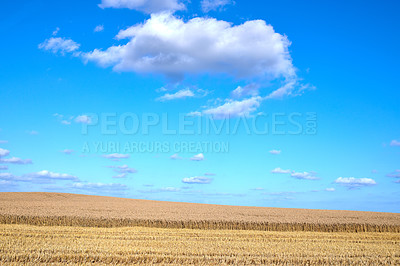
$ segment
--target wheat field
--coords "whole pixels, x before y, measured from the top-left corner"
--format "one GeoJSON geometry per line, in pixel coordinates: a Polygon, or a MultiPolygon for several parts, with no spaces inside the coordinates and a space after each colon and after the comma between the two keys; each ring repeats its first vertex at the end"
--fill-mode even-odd
{"type": "Polygon", "coordinates": [[[198,265],[205,264],[301,264],[305,265],[330,264],[362,264],[375,265],[400,264],[400,235],[393,233],[334,233],[312,232],[273,232],[246,230],[211,230],[132,227],[110,228],[15,225],[0,225],[0,264],[9,263],[25,263],[29,264],[48,263],[102,264],[133,263],[194,264],[198,265]]]}
{"type": "Polygon", "coordinates": [[[110,227],[140,226],[166,228],[262,230],[271,231],[299,231],[342,232],[400,232],[400,213],[386,213],[345,211],[273,208],[230,206],[141,200],[96,196],[56,193],[0,193],[0,224],[56,225],[110,227]]]}
{"type": "Polygon", "coordinates": [[[400,214],[385,213],[244,207],[165,202],[150,201],[56,193],[0,193],[0,264],[65,264],[104,264],[131,263],[146,264],[158,263],[165,264],[284,264],[317,265],[326,264],[381,265],[400,265],[400,214]]]}

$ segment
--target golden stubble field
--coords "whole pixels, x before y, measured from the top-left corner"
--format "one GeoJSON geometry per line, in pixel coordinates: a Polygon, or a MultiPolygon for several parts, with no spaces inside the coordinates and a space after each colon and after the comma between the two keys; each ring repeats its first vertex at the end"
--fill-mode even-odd
{"type": "Polygon", "coordinates": [[[161,263],[184,264],[316,264],[356,264],[383,265],[400,263],[400,235],[393,233],[341,233],[311,232],[273,232],[246,230],[215,230],[152,228],[138,227],[103,228],[83,227],[47,226],[15,225],[0,225],[0,263],[75,263],[79,264],[92,263],[161,263]]]}
{"type": "Polygon", "coordinates": [[[0,264],[74,263],[76,264],[139,263],[188,264],[316,264],[400,265],[400,214],[363,212],[241,207],[148,201],[54,193],[0,193],[0,264]]]}

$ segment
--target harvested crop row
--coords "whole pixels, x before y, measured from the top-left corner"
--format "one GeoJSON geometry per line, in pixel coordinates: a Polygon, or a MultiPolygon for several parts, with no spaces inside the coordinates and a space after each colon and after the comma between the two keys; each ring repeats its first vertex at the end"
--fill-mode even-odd
{"type": "Polygon", "coordinates": [[[119,228],[65,227],[33,226],[29,225],[0,225],[0,264],[7,263],[25,263],[29,264],[46,263],[67,263],[85,264],[94,263],[98,264],[109,263],[143,263],[204,264],[303,264],[314,265],[329,264],[333,265],[344,264],[382,265],[400,264],[400,235],[391,233],[329,233],[307,232],[269,232],[246,230],[220,230],[170,229],[135,227],[119,228]]]}
{"type": "Polygon", "coordinates": [[[61,226],[112,227],[139,226],[161,228],[217,229],[275,231],[299,231],[332,232],[400,232],[400,214],[390,213],[296,209],[228,206],[141,200],[57,193],[0,193],[0,223],[7,224],[54,225],[61,226]]]}
{"type": "Polygon", "coordinates": [[[0,215],[0,224],[24,224],[42,226],[69,226],[113,228],[114,227],[129,227],[136,226],[158,228],[191,229],[220,230],[247,230],[270,231],[287,231],[291,232],[298,231],[321,232],[348,232],[352,233],[363,232],[383,232],[400,233],[400,226],[394,225],[349,224],[324,224],[292,223],[279,223],[257,222],[221,221],[212,221],[208,220],[198,221],[183,221],[153,220],[127,219],[105,218],[90,218],[80,217],[58,216],[28,216],[6,215],[0,215]]]}

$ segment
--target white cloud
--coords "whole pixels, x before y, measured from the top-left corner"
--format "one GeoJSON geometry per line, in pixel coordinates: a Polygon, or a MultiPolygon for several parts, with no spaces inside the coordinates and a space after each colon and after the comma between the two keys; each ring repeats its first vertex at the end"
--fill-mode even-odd
{"type": "Polygon", "coordinates": [[[6,165],[0,165],[0,170],[8,170],[8,166],[6,165]]]}
{"type": "Polygon", "coordinates": [[[32,173],[25,176],[28,177],[32,179],[38,179],[57,180],[71,180],[76,181],[79,179],[75,176],[74,176],[67,174],[56,173],[45,170],[34,173],[32,173]]]}
{"type": "MultiPolygon", "coordinates": [[[[123,165],[121,166],[108,166],[109,168],[113,168],[115,172],[123,174],[137,173],[137,170],[133,168],[131,168],[127,165],[123,165]]],[[[124,158],[129,158],[127,157],[121,157],[124,158]]],[[[119,159],[121,158],[116,158],[119,159]]]]}
{"type": "MultiPolygon", "coordinates": [[[[180,188],[170,187],[162,187],[164,188],[157,189],[141,190],[138,191],[141,193],[152,193],[169,192],[178,192],[182,190],[180,188]]],[[[153,187],[153,185],[144,185],[147,187],[153,187]]]]}
{"type": "Polygon", "coordinates": [[[265,189],[261,187],[256,187],[258,188],[254,188],[250,190],[258,191],[262,191],[265,189]]]}
{"type": "Polygon", "coordinates": [[[58,26],[52,33],[53,36],[56,36],[58,33],[60,29],[58,26]]]}
{"type": "Polygon", "coordinates": [[[278,168],[273,169],[271,172],[271,173],[278,174],[288,174],[292,172],[290,169],[286,170],[282,169],[278,167],[278,168]]]}
{"type": "Polygon", "coordinates": [[[130,71],[142,73],[157,73],[174,78],[181,78],[186,74],[224,73],[239,78],[287,78],[296,76],[288,48],[291,44],[286,37],[274,31],[272,26],[261,20],[248,21],[243,24],[235,26],[225,21],[221,21],[211,18],[195,18],[186,22],[168,13],[153,14],[145,23],[136,25],[119,32],[117,39],[129,38],[129,42],[125,45],[113,46],[104,51],[96,49],[91,52],[82,55],[86,60],[96,62],[103,66],[114,66],[115,71],[130,71]]]}
{"type": "Polygon", "coordinates": [[[3,187],[10,186],[14,186],[15,184],[11,181],[5,180],[1,180],[0,183],[0,187],[5,188],[3,187]]]}
{"type": "Polygon", "coordinates": [[[336,191],[335,190],[335,188],[326,188],[325,191],[332,192],[336,191]]]}
{"type": "Polygon", "coordinates": [[[63,119],[64,115],[58,113],[54,113],[53,116],[59,119],[63,119]]]}
{"type": "Polygon", "coordinates": [[[73,183],[71,187],[75,189],[84,190],[95,192],[102,191],[109,192],[113,192],[127,189],[127,186],[123,184],[113,183],[83,183],[79,182],[77,183],[73,183]]]}
{"type": "Polygon", "coordinates": [[[91,117],[90,117],[86,115],[80,115],[76,117],[75,120],[76,123],[87,124],[93,123],[92,122],[91,117]]]}
{"type": "Polygon", "coordinates": [[[0,179],[5,180],[9,180],[13,178],[14,176],[10,173],[0,173],[0,179]]]}
{"type": "Polygon", "coordinates": [[[276,90],[266,97],[268,99],[277,99],[282,98],[287,95],[291,94],[295,87],[296,83],[297,82],[293,80],[283,85],[283,86],[276,90]]]}
{"type": "Polygon", "coordinates": [[[195,176],[197,177],[183,178],[182,181],[183,183],[192,184],[210,184],[212,181],[212,179],[207,177],[199,177],[195,176]]]}
{"type": "Polygon", "coordinates": [[[5,140],[0,140],[0,144],[5,144],[9,142],[5,140]]]}
{"type": "Polygon", "coordinates": [[[131,156],[127,154],[123,154],[113,153],[115,154],[103,155],[104,159],[105,158],[113,160],[125,159],[130,157],[131,156]]]}
{"type": "Polygon", "coordinates": [[[55,117],[56,117],[59,122],[64,125],[71,125],[72,121],[73,122],[80,124],[89,124],[93,123],[93,120],[91,116],[83,114],[81,115],[76,116],[76,117],[71,115],[67,116],[60,114],[56,113],[52,115],[55,117]]]}
{"type": "Polygon", "coordinates": [[[231,93],[231,97],[237,99],[242,98],[248,96],[257,96],[259,93],[259,85],[254,83],[252,84],[250,84],[243,87],[239,86],[234,90],[231,93]]]}
{"type": "Polygon", "coordinates": [[[47,39],[42,43],[38,45],[39,49],[50,51],[55,54],[60,53],[61,55],[65,55],[66,53],[70,53],[74,52],[78,50],[80,46],[81,45],[77,43],[70,39],[63,38],[59,37],[54,37],[47,39]]]}
{"type": "Polygon", "coordinates": [[[104,30],[104,26],[103,25],[99,25],[94,28],[94,32],[100,32],[104,30]]]}
{"type": "Polygon", "coordinates": [[[387,177],[400,178],[400,170],[397,170],[394,172],[386,175],[387,177]]]}
{"type": "Polygon", "coordinates": [[[68,116],[70,117],[65,118],[65,116],[61,114],[56,113],[52,115],[57,118],[61,123],[62,124],[66,125],[70,125],[72,120],[73,120],[74,117],[72,116],[68,116]]]}
{"type": "Polygon", "coordinates": [[[179,192],[180,190],[179,188],[171,187],[165,187],[160,189],[162,193],[163,192],[179,192]]]}
{"type": "Polygon", "coordinates": [[[232,100],[228,100],[223,104],[217,107],[210,108],[203,111],[204,114],[209,115],[216,119],[232,118],[239,117],[244,117],[249,116],[252,112],[256,111],[260,104],[262,98],[257,96],[258,97],[254,97],[240,101],[232,100]]]}
{"type": "Polygon", "coordinates": [[[318,180],[319,178],[315,176],[315,173],[309,172],[293,172],[291,175],[291,177],[293,177],[297,179],[314,180],[318,180]]]}
{"type": "Polygon", "coordinates": [[[1,159],[0,158],[0,163],[4,163],[17,164],[31,164],[32,162],[32,160],[28,159],[22,159],[15,157],[11,157],[13,158],[1,159]]]}
{"type": "Polygon", "coordinates": [[[4,149],[0,148],[0,157],[4,157],[9,155],[10,151],[9,153],[9,150],[4,149]]]}
{"type": "Polygon", "coordinates": [[[175,160],[180,160],[183,158],[181,157],[177,154],[172,154],[174,155],[170,156],[170,159],[175,160]]]}
{"type": "Polygon", "coordinates": [[[194,97],[196,95],[191,91],[193,90],[187,89],[183,89],[173,94],[170,94],[168,93],[156,99],[158,101],[162,101],[160,102],[173,100],[177,99],[181,99],[190,97],[194,97]]]}
{"type": "Polygon", "coordinates": [[[298,78],[290,78],[292,79],[288,79],[284,85],[278,89],[274,91],[264,98],[267,99],[281,99],[285,97],[286,96],[297,96],[301,95],[304,91],[309,90],[313,90],[316,88],[315,87],[309,84],[300,84],[297,79],[298,78]]]}
{"type": "Polygon", "coordinates": [[[400,141],[394,140],[392,140],[390,144],[392,146],[400,146],[400,141]]]}
{"type": "Polygon", "coordinates": [[[75,152],[74,150],[70,149],[66,149],[62,151],[61,152],[68,155],[69,155],[75,152]]]}
{"type": "Polygon", "coordinates": [[[356,188],[358,187],[375,185],[377,184],[375,180],[368,178],[358,178],[350,177],[348,178],[340,177],[335,180],[335,183],[352,188],[356,188]]]}
{"type": "Polygon", "coordinates": [[[126,178],[128,174],[124,173],[121,174],[113,176],[113,178],[119,179],[120,178],[126,178]]]}
{"type": "Polygon", "coordinates": [[[217,174],[211,173],[206,173],[203,175],[208,176],[215,176],[217,174]]]}
{"type": "Polygon", "coordinates": [[[281,154],[281,150],[273,150],[269,151],[270,154],[277,155],[281,154]]]}
{"type": "Polygon", "coordinates": [[[202,115],[202,113],[198,111],[195,111],[188,113],[187,116],[192,117],[198,117],[202,115]]]}
{"type": "Polygon", "coordinates": [[[195,155],[191,158],[190,159],[190,160],[195,161],[203,161],[205,158],[203,154],[201,153],[196,155],[195,155]]]}
{"type": "Polygon", "coordinates": [[[297,179],[310,180],[318,180],[319,178],[317,177],[315,172],[296,172],[289,169],[285,170],[278,167],[272,170],[271,173],[278,174],[290,174],[290,176],[297,179]]]}
{"type": "Polygon", "coordinates": [[[185,9],[185,5],[177,0],[102,0],[101,4],[99,4],[99,8],[125,8],[132,9],[146,13],[155,13],[165,11],[172,11],[181,10],[185,9]]]}
{"type": "Polygon", "coordinates": [[[202,0],[201,3],[201,7],[203,12],[207,13],[213,10],[217,10],[227,5],[232,3],[232,1],[230,0],[202,0]]]}

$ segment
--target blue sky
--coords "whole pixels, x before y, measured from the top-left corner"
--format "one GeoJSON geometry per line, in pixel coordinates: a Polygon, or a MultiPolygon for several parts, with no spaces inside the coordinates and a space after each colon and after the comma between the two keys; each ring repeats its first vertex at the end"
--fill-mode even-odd
{"type": "Polygon", "coordinates": [[[3,37],[0,46],[0,191],[38,191],[78,193],[161,200],[239,205],[399,212],[400,180],[400,92],[397,79],[399,52],[399,21],[397,17],[400,5],[397,1],[206,1],[151,0],[39,1],[6,1],[0,11],[0,33],[3,37]],[[222,131],[213,130],[213,125],[222,127],[222,131]]]}

